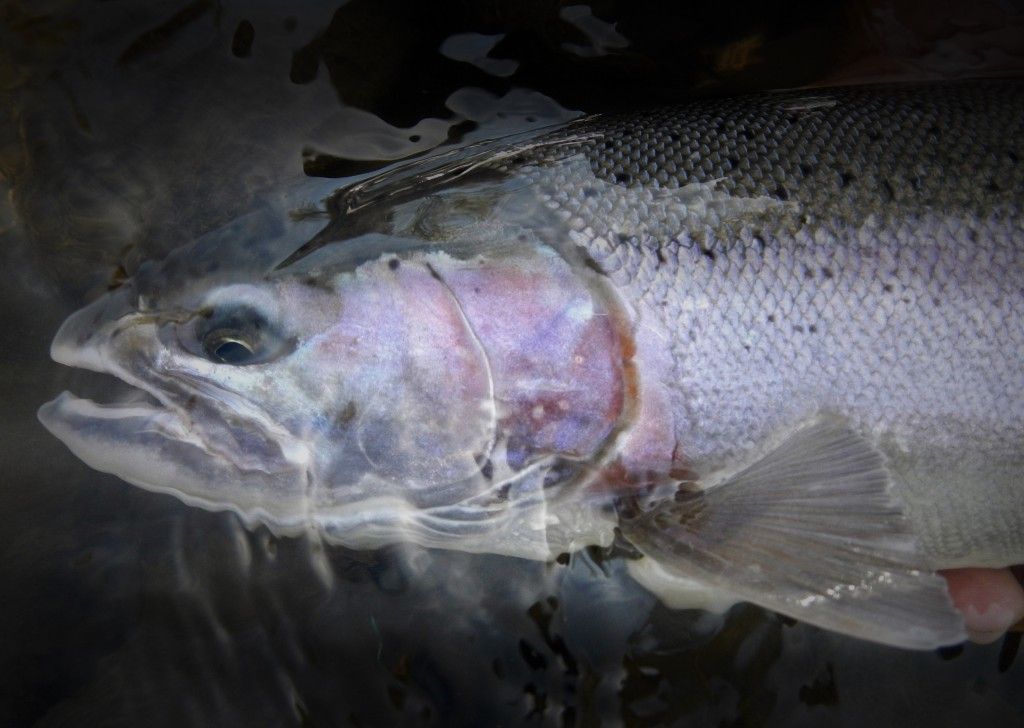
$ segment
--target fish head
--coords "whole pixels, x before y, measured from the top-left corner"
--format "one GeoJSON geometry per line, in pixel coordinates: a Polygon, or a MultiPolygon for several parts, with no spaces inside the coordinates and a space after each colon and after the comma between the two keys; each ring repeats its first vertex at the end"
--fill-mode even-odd
{"type": "Polygon", "coordinates": [[[550,543],[550,492],[586,471],[614,437],[624,411],[623,354],[613,318],[559,254],[538,248],[454,255],[429,247],[381,242],[379,235],[366,244],[376,252],[342,266],[311,264],[281,271],[271,268],[174,275],[180,260],[144,267],[133,280],[69,317],[57,334],[50,352],[59,363],[114,375],[133,388],[133,395],[118,403],[99,404],[66,392],[40,409],[41,422],[89,465],[147,489],[172,494],[193,505],[236,512],[249,524],[261,522],[284,531],[315,526],[348,547],[373,547],[404,540],[434,546],[544,557],[561,548],[550,543]]]}
{"type": "MultiPolygon", "coordinates": [[[[41,422],[87,464],[150,490],[172,493],[193,504],[212,507],[226,504],[250,520],[264,518],[292,526],[303,521],[310,447],[285,425],[278,406],[283,400],[285,361],[296,353],[296,332],[287,330],[284,310],[270,288],[241,283],[202,290],[196,286],[172,296],[149,299],[133,281],[68,317],[51,344],[51,357],[61,364],[113,375],[130,387],[118,400],[101,404],[66,392],[40,409],[41,422]]],[[[302,406],[294,397],[287,398],[293,408],[302,406]]]]}

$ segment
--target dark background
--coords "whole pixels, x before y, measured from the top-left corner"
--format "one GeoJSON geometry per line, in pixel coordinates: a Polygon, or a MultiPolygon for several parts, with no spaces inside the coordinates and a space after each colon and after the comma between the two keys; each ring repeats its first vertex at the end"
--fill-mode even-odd
{"type": "Polygon", "coordinates": [[[350,2],[29,0],[0,2],[0,181],[7,193],[0,205],[0,306],[0,725],[297,725],[486,724],[907,725],[1020,724],[1024,718],[1023,666],[1008,646],[969,646],[940,655],[899,651],[831,635],[744,605],[723,616],[667,610],[625,576],[621,561],[594,549],[554,565],[408,548],[361,554],[322,544],[316,536],[279,540],[263,530],[245,531],[234,516],[197,510],[88,470],[36,423],[35,408],[62,389],[84,387],[82,377],[49,362],[48,343],[63,317],[151,258],[239,215],[262,191],[307,180],[311,190],[330,189],[329,178],[358,174],[436,146],[495,136],[588,113],[662,104],[690,97],[799,86],[1017,75],[1024,69],[1024,15],[1018,2],[599,2],[575,5],[544,0],[354,0],[350,2]]]}

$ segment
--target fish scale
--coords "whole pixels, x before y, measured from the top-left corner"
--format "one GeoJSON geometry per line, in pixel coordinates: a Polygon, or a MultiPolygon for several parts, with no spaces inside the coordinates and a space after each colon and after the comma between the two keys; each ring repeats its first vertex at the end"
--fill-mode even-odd
{"type": "Polygon", "coordinates": [[[784,196],[810,206],[820,214],[840,209],[850,214],[884,213],[886,202],[899,201],[906,205],[934,205],[954,202],[987,208],[996,200],[1013,201],[1024,173],[1016,160],[1021,156],[1020,82],[1000,82],[931,87],[925,94],[917,87],[878,89],[841,89],[818,92],[824,104],[805,108],[807,93],[777,93],[719,101],[695,102],[684,106],[598,121],[587,130],[601,133],[601,138],[578,144],[599,179],[626,184],[673,187],[719,178],[722,191],[741,197],[784,196]],[[959,175],[977,184],[949,184],[947,177],[959,175]]]}
{"type": "Polygon", "coordinates": [[[597,138],[560,149],[561,156],[579,154],[587,164],[538,165],[530,174],[588,251],[629,301],[639,301],[672,338],[679,443],[698,470],[714,470],[756,451],[772,432],[827,410],[851,417],[884,451],[926,550],[938,565],[998,563],[1024,559],[1024,488],[1020,487],[1024,433],[1024,166],[1019,161],[1024,144],[1024,86],[1018,81],[917,88],[845,89],[696,102],[674,109],[598,121],[585,129],[597,138]],[[722,216],[699,209],[650,216],[688,186],[701,186],[733,211],[722,216]]]}

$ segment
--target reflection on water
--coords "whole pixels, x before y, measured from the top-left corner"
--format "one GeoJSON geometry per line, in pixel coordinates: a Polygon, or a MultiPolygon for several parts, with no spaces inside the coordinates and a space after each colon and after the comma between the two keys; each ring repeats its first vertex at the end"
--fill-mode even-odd
{"type": "Polygon", "coordinates": [[[675,3],[570,5],[542,0],[469,4],[361,0],[288,4],[198,0],[98,3],[55,0],[46,3],[10,2],[0,12],[0,166],[10,195],[0,208],[3,261],[9,274],[2,291],[3,486],[0,490],[0,569],[5,587],[0,624],[0,721],[5,725],[378,725],[396,722],[592,724],[598,722],[775,725],[1021,722],[1020,662],[1000,658],[1000,645],[941,656],[897,651],[826,634],[744,605],[724,616],[667,610],[625,575],[622,560],[594,549],[548,564],[400,547],[364,554],[324,545],[314,536],[275,539],[266,530],[246,531],[232,515],[203,512],[88,470],[36,424],[35,408],[81,376],[50,363],[47,346],[62,317],[152,256],[157,256],[242,213],[264,192],[307,175],[343,178],[445,144],[465,143],[604,110],[661,102],[692,94],[811,84],[845,79],[950,76],[1020,69],[1020,15],[1008,3],[984,2],[967,17],[875,2],[824,4],[703,3],[679,12],[675,3]]]}

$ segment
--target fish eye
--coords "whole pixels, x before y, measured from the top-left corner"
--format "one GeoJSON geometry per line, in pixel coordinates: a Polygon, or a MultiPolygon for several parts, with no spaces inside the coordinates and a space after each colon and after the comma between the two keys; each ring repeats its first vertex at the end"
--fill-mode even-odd
{"type": "Polygon", "coordinates": [[[264,363],[278,357],[289,349],[289,342],[283,339],[262,314],[250,307],[214,310],[200,320],[195,331],[196,342],[201,349],[202,356],[217,364],[240,366],[264,363]]]}
{"type": "Polygon", "coordinates": [[[203,349],[209,359],[216,362],[235,365],[243,365],[252,361],[255,357],[255,347],[235,332],[229,332],[213,331],[205,337],[203,343],[203,349]]]}

